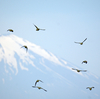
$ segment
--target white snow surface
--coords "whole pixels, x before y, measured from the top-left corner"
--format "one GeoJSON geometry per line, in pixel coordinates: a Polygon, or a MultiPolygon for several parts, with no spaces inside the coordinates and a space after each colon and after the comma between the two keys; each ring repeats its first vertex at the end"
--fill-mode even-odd
{"type": "MultiPolygon", "coordinates": [[[[33,55],[28,52],[26,54],[26,50],[23,46],[23,48],[20,48],[24,45],[26,45],[28,47],[28,51],[31,51],[41,56],[46,59],[62,66],[63,66],[63,65],[55,55],[50,52],[48,52],[43,49],[39,46],[32,43],[26,40],[23,40],[23,39],[12,34],[6,36],[2,35],[0,37],[0,47],[1,45],[0,50],[0,61],[4,60],[4,62],[10,66],[10,70],[11,68],[15,68],[16,70],[16,75],[18,72],[18,65],[17,60],[15,56],[15,52],[23,62],[27,64],[27,63],[30,64],[36,68],[40,70],[39,68],[35,66],[34,61],[33,63],[32,59],[35,59],[34,55],[33,55]]],[[[27,70],[28,72],[28,68],[27,68],[23,66],[22,65],[21,61],[19,64],[22,70],[27,70]]]]}
{"type": "Polygon", "coordinates": [[[14,35],[15,34],[10,34],[6,35],[0,35],[0,62],[3,61],[4,61],[4,68],[6,73],[8,73],[9,72],[7,68],[8,68],[12,71],[11,72],[16,74],[17,76],[18,72],[18,67],[19,65],[21,70],[25,70],[28,71],[29,69],[29,68],[24,66],[26,63],[26,65],[30,65],[37,69],[38,70],[44,73],[44,71],[39,68],[34,62],[35,62],[34,59],[36,59],[35,55],[36,54],[40,56],[42,61],[43,62],[39,64],[44,64],[43,66],[49,71],[53,71],[49,66],[48,68],[44,63],[44,59],[48,59],[47,60],[52,62],[69,70],[74,72],[75,73],[85,77],[88,78],[89,75],[93,75],[94,77],[98,79],[98,78],[99,77],[94,74],[90,72],[89,72],[85,74],[81,73],[77,73],[77,72],[72,70],[73,66],[74,67],[76,68],[77,67],[71,64],[71,66],[67,66],[71,63],[69,63],[66,61],[62,59],[57,58],[55,55],[50,52],[45,50],[39,46],[26,40],[24,40],[24,39],[14,35]],[[28,47],[28,51],[26,53],[26,49],[23,47],[24,48],[20,48],[24,45],[26,45],[28,47]],[[35,54],[32,54],[32,52],[35,53],[35,54]],[[9,65],[9,67],[5,66],[8,65],[9,65]],[[18,58],[16,56],[17,54],[18,58]],[[16,73],[15,72],[16,70],[16,73]]]}

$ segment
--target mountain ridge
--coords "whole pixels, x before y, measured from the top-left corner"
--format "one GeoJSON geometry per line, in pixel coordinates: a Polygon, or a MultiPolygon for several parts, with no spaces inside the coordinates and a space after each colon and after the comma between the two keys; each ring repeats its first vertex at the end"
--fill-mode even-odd
{"type": "MultiPolygon", "coordinates": [[[[27,86],[27,91],[26,88],[23,86],[21,90],[21,91],[30,92],[32,95],[32,93],[28,87],[31,86],[30,84],[32,84],[34,78],[35,79],[42,78],[43,80],[46,84],[46,86],[43,84],[39,84],[45,88],[45,89],[50,90],[50,93],[54,94],[54,91],[58,91],[59,93],[59,88],[62,90],[64,89],[67,88],[69,89],[71,94],[76,90],[80,90],[79,94],[80,92],[81,96],[83,92],[85,96],[87,93],[86,87],[91,86],[95,86],[96,88],[92,91],[95,92],[92,96],[94,97],[96,96],[97,98],[95,99],[98,99],[99,95],[100,81],[100,77],[98,76],[97,76],[89,71],[85,72],[81,72],[79,73],[75,71],[72,70],[72,68],[78,68],[79,67],[74,64],[63,59],[59,58],[50,52],[45,50],[39,46],[36,45],[22,38],[16,36],[12,34],[4,36],[0,36],[0,62],[2,73],[1,79],[4,84],[9,77],[9,79],[10,81],[21,86],[22,86],[23,82],[25,86],[27,86]],[[24,45],[27,45],[29,49],[27,53],[26,54],[26,49],[20,47],[24,45]],[[98,90],[96,93],[95,89],[98,90]],[[52,93],[52,89],[54,90],[52,93]],[[71,92],[71,90],[72,90],[74,91],[71,92]],[[15,73],[15,77],[14,75],[15,73]],[[56,86],[60,86],[58,87],[56,86]],[[76,89],[77,88],[79,89],[76,89]]],[[[15,86],[14,83],[13,86],[15,86]]],[[[63,93],[64,95],[66,94],[64,93],[63,93]]],[[[60,97],[62,96],[63,98],[62,94],[60,97]]],[[[48,97],[44,98],[47,99],[47,98],[48,97]]],[[[16,91],[18,91],[17,89],[16,91]]],[[[41,99],[40,97],[39,99],[41,99]]],[[[50,94],[49,95],[50,97],[50,94]]]]}
{"type": "MultiPolygon", "coordinates": [[[[25,63],[25,59],[24,61],[23,57],[27,57],[27,54],[28,56],[29,58],[34,59],[35,59],[34,55],[33,57],[32,54],[29,54],[31,52],[33,51],[34,53],[39,55],[44,58],[49,60],[62,66],[66,68],[71,70],[72,68],[67,66],[63,66],[69,64],[70,64],[74,66],[75,68],[75,64],[74,64],[70,62],[64,61],[66,60],[59,58],[61,59],[56,58],[58,57],[56,56],[50,52],[45,50],[39,46],[32,43],[28,41],[23,39],[24,38],[20,38],[11,33],[3,35],[0,35],[0,40],[2,36],[5,40],[5,36],[6,38],[10,37],[13,41],[14,39],[15,43],[10,46],[14,45],[14,48],[13,49],[16,55],[17,54],[19,56],[24,55],[19,59],[22,59],[25,63]],[[27,46],[28,45],[29,46],[28,51],[29,53],[27,53],[26,52],[24,48],[21,48],[21,46],[25,45],[25,42],[27,46]],[[19,42],[16,41],[19,40],[21,41],[21,45],[19,42]],[[15,50],[15,48],[17,46],[17,50],[15,50]],[[19,54],[18,51],[21,51],[19,54]],[[16,46],[14,44],[17,43],[16,45],[16,46]],[[18,46],[17,44],[18,44],[20,45],[18,46]],[[43,54],[41,54],[42,51],[43,54]],[[32,48],[33,46],[33,49],[32,48]]],[[[3,52],[4,52],[4,49],[2,49],[1,45],[2,46],[4,45],[0,43],[0,47],[1,47],[0,49],[3,50],[3,51],[2,53],[0,50],[1,53],[0,53],[2,57],[3,52]]],[[[31,60],[31,64],[34,66],[35,66],[32,62],[31,60]]],[[[0,57],[0,62],[3,58],[0,57]]],[[[17,63],[15,61],[15,67],[17,63]]],[[[28,59],[26,58],[26,60],[30,60],[28,59]]],[[[2,41],[3,40],[0,41],[1,43],[2,41]]],[[[78,68],[77,65],[76,68],[78,68]]],[[[9,38],[8,40],[10,40],[9,38]]],[[[10,63],[9,65],[11,65],[10,63]]],[[[75,70],[74,72],[76,72],[75,70]]]]}

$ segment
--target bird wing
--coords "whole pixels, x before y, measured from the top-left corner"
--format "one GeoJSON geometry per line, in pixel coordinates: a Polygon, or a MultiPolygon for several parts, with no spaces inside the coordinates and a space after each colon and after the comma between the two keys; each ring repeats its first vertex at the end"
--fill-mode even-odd
{"type": "Polygon", "coordinates": [[[35,85],[36,87],[37,82],[36,80],[35,85]]]}
{"type": "Polygon", "coordinates": [[[42,89],[47,92],[48,91],[42,88],[40,89],[42,89]]]}
{"type": "Polygon", "coordinates": [[[6,30],[9,31],[13,32],[13,30],[11,29],[6,30]]]}
{"type": "Polygon", "coordinates": [[[85,61],[81,62],[83,63],[87,62],[85,61]]]}
{"type": "Polygon", "coordinates": [[[90,87],[85,88],[88,89],[90,87]]]}
{"type": "Polygon", "coordinates": [[[73,68],[72,68],[72,70],[78,70],[73,68]]]}
{"type": "Polygon", "coordinates": [[[87,61],[82,61],[85,62],[87,61]]]}
{"type": "Polygon", "coordinates": [[[39,29],[42,30],[46,30],[44,29],[39,29]]]}
{"type": "Polygon", "coordinates": [[[43,81],[39,80],[39,81],[43,83],[43,81]]]}
{"type": "Polygon", "coordinates": [[[26,53],[28,51],[28,47],[26,47],[25,45],[20,48],[25,47],[26,49],[26,53]]]}
{"type": "MultiPolygon", "coordinates": [[[[35,87],[36,85],[38,81],[36,81],[35,83],[35,87]]],[[[39,80],[39,81],[43,83],[43,81],[39,80]]]]}
{"type": "Polygon", "coordinates": [[[38,29],[39,29],[35,24],[33,25],[38,29]]]}
{"type": "Polygon", "coordinates": [[[79,70],[85,72],[88,70],[79,70]]]}
{"type": "Polygon", "coordinates": [[[84,61],[82,62],[87,64],[87,61],[84,61]]]}
{"type": "Polygon", "coordinates": [[[79,44],[82,42],[73,42],[79,44]]]}
{"type": "Polygon", "coordinates": [[[20,48],[25,47],[25,45],[23,46],[20,48]]]}
{"type": "Polygon", "coordinates": [[[93,86],[92,88],[94,88],[93,86]]]}
{"type": "Polygon", "coordinates": [[[83,41],[84,43],[87,39],[87,38],[83,41]]]}

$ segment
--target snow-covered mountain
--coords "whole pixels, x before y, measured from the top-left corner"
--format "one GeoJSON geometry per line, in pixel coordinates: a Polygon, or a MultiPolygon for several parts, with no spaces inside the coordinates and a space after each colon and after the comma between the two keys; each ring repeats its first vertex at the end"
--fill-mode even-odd
{"type": "Polygon", "coordinates": [[[48,99],[67,99],[65,98],[72,99],[76,99],[74,98],[81,99],[90,99],[88,98],[95,99],[100,99],[100,77],[99,77],[87,70],[87,72],[80,72],[78,73],[74,70],[71,69],[74,68],[81,69],[79,68],[73,64],[63,59],[61,59],[57,57],[52,53],[48,51],[45,50],[39,46],[35,44],[16,36],[12,34],[7,34],[9,35],[1,35],[0,38],[0,73],[1,71],[0,80],[1,78],[0,83],[0,99],[23,99],[21,98],[28,99],[33,99],[33,96],[35,97],[34,99],[43,99],[41,98],[48,99]],[[41,86],[47,90],[47,93],[41,90],[41,91],[37,89],[33,89],[32,87],[37,79],[39,79],[43,80],[44,83],[38,83],[38,86],[41,86]],[[85,87],[90,87],[92,86],[96,87],[91,91],[90,91],[85,87]],[[20,48],[24,45],[27,45],[28,49],[28,51],[26,54],[26,49],[24,48],[20,48]]]}

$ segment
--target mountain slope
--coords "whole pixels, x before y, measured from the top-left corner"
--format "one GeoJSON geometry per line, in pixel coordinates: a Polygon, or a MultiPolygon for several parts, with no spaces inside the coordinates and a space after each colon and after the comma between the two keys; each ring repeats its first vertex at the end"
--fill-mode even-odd
{"type": "Polygon", "coordinates": [[[15,99],[19,98],[20,99],[22,98],[27,99],[30,97],[30,99],[33,97],[33,93],[34,93],[34,97],[40,99],[44,98],[45,99],[52,99],[56,98],[59,99],[64,98],[62,99],[71,98],[84,99],[93,98],[98,99],[100,98],[99,94],[100,94],[99,88],[100,90],[100,78],[92,73],[88,71],[87,72],[83,72],[77,73],[76,71],[72,71],[72,68],[78,68],[78,67],[69,62],[66,61],[62,59],[57,58],[54,54],[43,49],[41,47],[34,44],[28,41],[18,37],[12,34],[7,34],[9,35],[1,35],[0,38],[0,67],[1,77],[0,75],[1,83],[0,81],[1,87],[0,94],[1,94],[0,98],[5,99],[8,97],[11,99],[15,98],[15,99]],[[43,80],[44,84],[38,83],[38,86],[42,86],[43,88],[47,89],[48,93],[44,93],[44,91],[36,89],[31,88],[31,87],[37,79],[39,79],[43,80]],[[89,86],[93,86],[95,87],[91,92],[85,88],[89,86]],[[28,51],[26,54],[26,49],[20,47],[24,45],[27,45],[28,49],[28,51]],[[7,95],[5,96],[4,94],[6,93],[7,95]]]}

